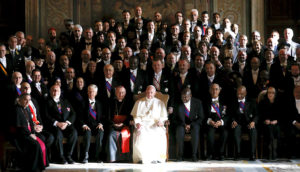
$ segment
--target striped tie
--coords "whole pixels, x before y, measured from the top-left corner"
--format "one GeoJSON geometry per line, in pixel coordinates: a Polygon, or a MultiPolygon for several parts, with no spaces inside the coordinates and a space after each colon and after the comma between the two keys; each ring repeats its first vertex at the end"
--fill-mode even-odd
{"type": "Polygon", "coordinates": [[[153,79],[153,84],[157,91],[160,91],[160,86],[159,82],[156,78],[155,76],[153,79]]]}

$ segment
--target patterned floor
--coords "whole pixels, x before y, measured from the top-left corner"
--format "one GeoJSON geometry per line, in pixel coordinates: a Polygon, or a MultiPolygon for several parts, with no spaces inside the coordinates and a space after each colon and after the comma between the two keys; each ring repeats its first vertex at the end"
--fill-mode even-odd
{"type": "Polygon", "coordinates": [[[82,164],[78,163],[71,165],[67,165],[51,164],[46,170],[46,172],[109,172],[169,172],[200,172],[204,171],[223,172],[280,172],[284,171],[293,172],[293,171],[298,172],[300,171],[300,160],[286,160],[268,161],[264,160],[248,161],[244,160],[238,161],[226,160],[224,161],[210,161],[188,162],[169,162],[161,164],[137,164],[115,163],[94,163],[82,164]]]}

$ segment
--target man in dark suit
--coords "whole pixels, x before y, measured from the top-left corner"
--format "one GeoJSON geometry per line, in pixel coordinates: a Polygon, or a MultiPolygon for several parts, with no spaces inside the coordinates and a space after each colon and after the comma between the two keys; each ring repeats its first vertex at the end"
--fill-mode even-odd
{"type": "Polygon", "coordinates": [[[46,57],[46,61],[41,68],[42,75],[44,80],[44,83],[49,86],[49,82],[50,83],[55,79],[53,78],[58,77],[54,74],[58,74],[58,65],[56,65],[56,54],[52,51],[51,51],[47,53],[46,57]]]}
{"type": "Polygon", "coordinates": [[[199,13],[197,9],[192,9],[190,13],[191,21],[191,29],[192,33],[194,31],[194,27],[197,26],[201,26],[201,21],[199,19],[199,13]]]}
{"type": "Polygon", "coordinates": [[[141,6],[137,6],[135,9],[135,17],[131,19],[130,18],[130,23],[136,23],[138,18],[142,19],[144,24],[143,29],[146,29],[146,24],[148,20],[146,18],[142,17],[142,7],[141,6]]]}
{"type": "Polygon", "coordinates": [[[154,21],[150,20],[149,22],[148,20],[147,27],[147,33],[143,34],[140,39],[142,43],[143,42],[146,40],[149,40],[151,42],[151,46],[152,46],[158,42],[158,37],[156,35],[155,30],[155,26],[154,21]]]}
{"type": "Polygon", "coordinates": [[[48,96],[48,90],[46,85],[42,82],[41,81],[42,77],[41,72],[39,69],[34,69],[32,73],[32,77],[33,81],[31,83],[31,91],[32,89],[31,96],[35,99],[36,99],[39,104],[42,111],[44,111],[45,103],[48,96]]]}
{"type": "MultiPolygon", "coordinates": [[[[12,73],[13,73],[13,62],[12,62],[11,58],[6,57],[6,48],[4,44],[0,44],[0,88],[7,85],[10,81],[12,73]]],[[[2,88],[1,90],[3,90],[2,88]]]]}
{"type": "Polygon", "coordinates": [[[17,46],[17,37],[15,36],[11,36],[10,38],[9,36],[7,51],[6,50],[7,56],[7,57],[11,59],[13,63],[14,70],[17,71],[22,72],[20,73],[25,73],[25,62],[23,54],[16,48],[17,46]]]}
{"type": "Polygon", "coordinates": [[[149,74],[147,78],[147,85],[153,85],[156,89],[156,91],[159,91],[164,94],[169,94],[170,96],[170,98],[168,102],[168,107],[173,107],[174,102],[173,101],[173,94],[172,96],[173,90],[172,78],[171,75],[165,70],[163,70],[163,63],[161,59],[153,59],[152,64],[153,71],[151,72],[149,72],[149,74]]]}
{"type": "Polygon", "coordinates": [[[77,140],[77,132],[73,124],[75,120],[76,116],[75,112],[72,107],[70,103],[66,100],[60,98],[61,92],[59,85],[53,85],[50,90],[50,96],[46,105],[46,111],[45,109],[49,130],[51,131],[55,138],[55,146],[58,151],[58,163],[64,164],[68,163],[71,164],[75,163],[71,157],[77,140]],[[63,137],[67,137],[67,151],[64,152],[63,143],[63,137]]]}
{"type": "Polygon", "coordinates": [[[87,163],[88,161],[89,156],[90,140],[92,135],[96,136],[95,137],[95,145],[96,151],[95,155],[97,163],[99,160],[100,162],[100,153],[102,149],[102,143],[104,132],[104,117],[102,104],[97,100],[94,98],[96,97],[98,90],[98,86],[92,84],[88,86],[88,100],[86,100],[85,105],[85,109],[83,114],[80,114],[80,126],[82,126],[83,135],[84,141],[83,146],[84,144],[82,158],[81,162],[83,163],[87,163]]]}
{"type": "Polygon", "coordinates": [[[132,56],[129,60],[129,69],[127,69],[124,71],[124,75],[123,84],[125,87],[127,91],[127,98],[128,96],[129,100],[132,100],[133,96],[133,95],[138,94],[146,90],[146,73],[138,68],[139,60],[137,56],[132,56]]]}
{"type": "Polygon", "coordinates": [[[250,70],[248,70],[244,72],[243,81],[243,85],[245,85],[247,89],[248,94],[247,97],[248,98],[252,99],[256,99],[261,90],[260,91],[259,85],[261,81],[260,74],[260,62],[259,58],[255,57],[254,56],[251,60],[250,65],[251,66],[250,70]]]}
{"type": "MultiPolygon", "coordinates": [[[[196,80],[194,80],[191,72],[189,72],[190,64],[188,60],[189,59],[183,58],[178,61],[178,65],[179,73],[176,73],[174,76],[173,81],[174,91],[175,93],[179,93],[186,87],[191,89],[192,90],[193,90],[194,82],[196,80]]],[[[180,95],[176,94],[174,96],[174,101],[176,102],[180,102],[181,98],[180,95]]]]}
{"type": "Polygon", "coordinates": [[[117,88],[116,86],[115,98],[111,103],[109,107],[108,121],[109,129],[108,143],[109,159],[110,162],[121,161],[130,161],[130,137],[131,137],[129,125],[130,125],[130,121],[132,120],[132,116],[130,114],[131,111],[133,106],[132,101],[126,98],[126,89],[122,86],[118,86],[117,88]]]}
{"type": "Polygon", "coordinates": [[[182,102],[177,106],[175,112],[176,118],[175,116],[176,122],[176,129],[177,151],[178,149],[177,155],[177,159],[178,161],[182,161],[183,152],[184,146],[184,137],[185,133],[191,133],[192,153],[192,161],[196,161],[197,159],[196,155],[198,147],[199,140],[200,126],[204,117],[202,103],[199,99],[193,98],[192,97],[192,93],[190,88],[186,88],[182,90],[181,94],[181,98],[182,102]]]}
{"type": "Polygon", "coordinates": [[[100,100],[103,102],[105,107],[107,107],[108,106],[110,101],[113,100],[115,93],[115,87],[121,85],[121,82],[119,78],[114,77],[114,67],[110,64],[106,64],[108,65],[105,65],[103,70],[104,72],[104,78],[101,79],[100,82],[99,88],[100,94],[98,95],[100,100]]]}
{"type": "Polygon", "coordinates": [[[247,99],[246,98],[247,93],[246,88],[245,86],[240,86],[237,90],[237,101],[234,102],[231,113],[232,117],[231,118],[232,123],[231,124],[231,128],[233,129],[234,137],[234,141],[236,145],[236,149],[235,160],[239,160],[240,156],[240,150],[241,137],[242,131],[246,131],[249,135],[250,139],[250,160],[255,160],[257,133],[256,127],[258,120],[258,115],[257,106],[255,100],[247,99]]]}
{"type": "Polygon", "coordinates": [[[209,93],[210,87],[212,84],[213,83],[219,83],[217,84],[222,85],[221,80],[218,73],[216,73],[216,68],[214,63],[210,61],[207,61],[205,64],[205,72],[202,73],[200,77],[200,81],[203,83],[200,86],[200,93],[203,102],[208,102],[206,101],[210,100],[210,95],[209,93]]]}
{"type": "Polygon", "coordinates": [[[211,99],[206,102],[205,106],[205,110],[207,118],[208,131],[207,140],[208,149],[207,150],[208,154],[207,159],[208,160],[212,159],[213,156],[215,156],[215,148],[214,150],[215,144],[214,146],[215,140],[215,132],[219,132],[220,134],[220,143],[221,143],[218,151],[220,160],[224,160],[224,155],[225,147],[228,135],[227,126],[228,119],[229,117],[227,113],[227,109],[223,102],[221,101],[219,96],[221,89],[221,88],[218,84],[214,83],[210,86],[210,93],[211,99]]]}
{"type": "Polygon", "coordinates": [[[84,51],[85,47],[85,41],[82,35],[83,30],[81,26],[82,25],[76,24],[73,28],[73,35],[74,35],[71,39],[70,44],[73,48],[74,49],[74,53],[72,58],[72,62],[74,66],[78,64],[80,61],[80,56],[83,49],[84,51]]]}

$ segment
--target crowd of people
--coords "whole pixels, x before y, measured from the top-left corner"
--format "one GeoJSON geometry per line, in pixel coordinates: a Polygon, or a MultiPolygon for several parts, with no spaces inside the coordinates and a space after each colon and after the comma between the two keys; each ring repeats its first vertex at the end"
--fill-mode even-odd
{"type": "Polygon", "coordinates": [[[238,160],[241,156],[241,135],[246,132],[249,136],[249,148],[246,153],[251,160],[255,160],[258,136],[262,134],[266,142],[267,158],[277,159],[279,144],[286,150],[283,156],[292,157],[296,155],[297,145],[296,135],[300,133],[300,45],[293,41],[293,29],[285,28],[282,40],[278,31],[272,30],[264,46],[258,31],[253,31],[249,40],[246,35],[239,32],[239,26],[224,16],[222,23],[220,13],[214,13],[210,22],[209,12],[203,11],[200,15],[197,9],[192,9],[189,16],[184,17],[183,13],[179,11],[175,14],[176,23],[170,24],[163,22],[161,12],[155,12],[152,20],[143,17],[141,6],[136,6],[134,15],[127,10],[122,11],[122,20],[118,22],[113,19],[95,21],[92,27],[83,28],[69,19],[63,20],[66,30],[58,35],[55,28],[48,28],[48,38],[39,38],[37,47],[33,46],[34,42],[31,35],[26,35],[21,30],[9,37],[7,44],[0,44],[0,72],[1,108],[10,111],[2,116],[1,132],[13,144],[24,159],[22,167],[31,170],[43,170],[48,164],[50,147],[52,154],[50,161],[73,164],[73,151],[79,135],[84,137],[79,162],[86,163],[90,160],[114,162],[125,161],[129,162],[156,163],[166,161],[166,131],[164,125],[168,121],[170,139],[169,151],[179,161],[184,160],[184,134],[191,134],[191,159],[196,162],[199,142],[208,142],[204,156],[207,160],[214,159],[224,160],[226,143],[232,138],[235,148],[234,158],[238,160]],[[169,95],[167,106],[154,97],[156,92],[169,95]],[[146,97],[137,100],[137,96],[146,92],[146,97]],[[95,147],[90,143],[93,135],[95,147]],[[220,137],[216,140],[215,133],[219,133],[220,137]],[[219,146],[215,146],[215,141],[220,142],[219,146]],[[67,137],[66,146],[62,144],[67,137]]]}

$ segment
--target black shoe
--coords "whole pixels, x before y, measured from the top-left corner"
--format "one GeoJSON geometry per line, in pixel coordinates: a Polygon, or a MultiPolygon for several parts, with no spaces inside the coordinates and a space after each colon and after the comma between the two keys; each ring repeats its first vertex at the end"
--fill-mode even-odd
{"type": "Polygon", "coordinates": [[[184,161],[183,160],[183,158],[181,157],[179,157],[175,160],[178,162],[184,161]]]}
{"type": "Polygon", "coordinates": [[[58,159],[57,163],[60,164],[67,164],[67,162],[65,158],[63,157],[62,157],[58,159]]]}
{"type": "Polygon", "coordinates": [[[208,155],[206,159],[208,161],[212,160],[212,155],[208,155]]]}
{"type": "Polygon", "coordinates": [[[236,161],[240,160],[240,153],[237,153],[234,158],[235,162],[236,161]]]}
{"type": "Polygon", "coordinates": [[[197,162],[198,161],[196,157],[192,157],[192,162],[197,162]]]}
{"type": "Polygon", "coordinates": [[[249,159],[251,161],[255,161],[256,159],[255,155],[251,155],[249,159]]]}
{"type": "Polygon", "coordinates": [[[72,160],[71,156],[67,156],[66,161],[67,159],[68,164],[74,164],[75,163],[73,159],[72,160]]]}
{"type": "Polygon", "coordinates": [[[222,154],[219,158],[220,161],[223,161],[224,160],[224,156],[222,154]]]}
{"type": "Polygon", "coordinates": [[[82,161],[80,162],[85,164],[86,163],[88,163],[88,159],[89,157],[88,152],[86,152],[84,157],[82,161]]]}

